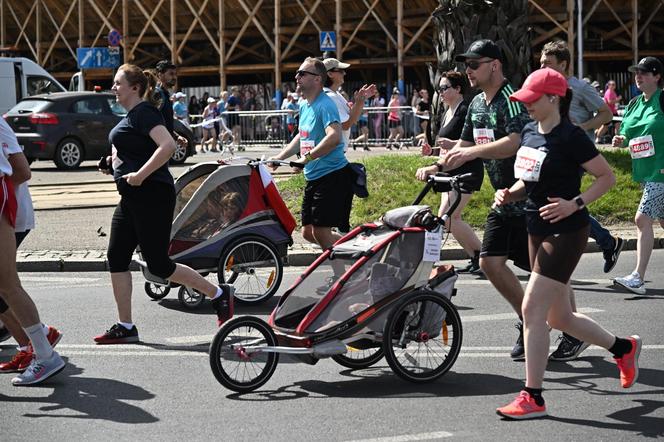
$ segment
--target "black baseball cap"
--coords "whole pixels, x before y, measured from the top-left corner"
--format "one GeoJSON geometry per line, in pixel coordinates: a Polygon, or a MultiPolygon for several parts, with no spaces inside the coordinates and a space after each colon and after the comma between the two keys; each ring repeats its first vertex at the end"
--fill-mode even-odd
{"type": "Polygon", "coordinates": [[[648,56],[641,59],[637,65],[630,66],[628,69],[629,72],[635,72],[639,70],[646,72],[650,72],[654,75],[658,74],[661,75],[664,70],[661,62],[657,58],[648,56]]]}
{"type": "Polygon", "coordinates": [[[470,58],[479,58],[486,57],[503,61],[503,54],[499,46],[496,45],[492,40],[486,39],[481,39],[473,42],[465,53],[457,55],[455,58],[455,62],[464,62],[470,58]]]}
{"type": "Polygon", "coordinates": [[[165,72],[168,70],[172,69],[176,69],[176,65],[169,60],[161,60],[156,64],[155,68],[156,72],[161,73],[165,72]]]}

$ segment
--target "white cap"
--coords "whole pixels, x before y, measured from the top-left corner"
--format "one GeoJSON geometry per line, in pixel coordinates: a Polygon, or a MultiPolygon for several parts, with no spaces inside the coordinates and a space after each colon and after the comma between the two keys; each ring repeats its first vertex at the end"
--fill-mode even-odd
{"type": "Polygon", "coordinates": [[[176,92],[175,94],[175,98],[177,99],[186,97],[186,94],[182,92],[176,92]]]}
{"type": "Polygon", "coordinates": [[[211,97],[210,96],[207,100],[208,103],[215,103],[217,100],[215,98],[211,97]]]}
{"type": "Polygon", "coordinates": [[[328,58],[324,60],[323,59],[324,66],[325,64],[326,71],[329,71],[336,68],[339,69],[346,69],[350,67],[351,65],[347,63],[344,63],[340,61],[335,58],[328,58]]]}

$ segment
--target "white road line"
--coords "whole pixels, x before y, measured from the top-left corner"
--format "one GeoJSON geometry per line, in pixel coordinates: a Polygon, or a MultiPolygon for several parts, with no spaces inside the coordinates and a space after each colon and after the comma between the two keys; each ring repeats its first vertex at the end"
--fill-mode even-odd
{"type": "Polygon", "coordinates": [[[54,276],[45,276],[31,275],[22,273],[20,276],[21,282],[40,282],[44,283],[49,282],[71,282],[73,283],[78,282],[97,282],[102,280],[101,278],[85,277],[76,277],[54,276]]]}
{"type": "MultiPolygon", "coordinates": [[[[607,285],[613,285],[613,282],[611,278],[600,278],[596,279],[572,279],[572,286],[580,284],[583,286],[590,284],[607,285]]],[[[492,285],[490,281],[486,279],[477,279],[473,280],[469,279],[458,279],[455,284],[457,286],[487,286],[492,285]]],[[[526,281],[521,281],[522,285],[526,285],[526,281]]]]}
{"type": "Polygon", "coordinates": [[[184,344],[202,342],[211,342],[215,335],[200,335],[198,336],[188,336],[178,337],[166,338],[165,340],[170,343],[175,344],[184,344]]]}
{"type": "MultiPolygon", "coordinates": [[[[473,322],[493,321],[498,320],[516,320],[516,316],[515,313],[500,313],[502,314],[478,315],[465,315],[461,314],[462,323],[473,322]]],[[[603,312],[604,310],[592,308],[582,308],[577,309],[581,313],[596,313],[603,312]]]]}
{"type": "Polygon", "coordinates": [[[454,435],[450,432],[442,431],[437,432],[424,433],[412,434],[408,434],[396,436],[390,436],[377,438],[365,439],[349,441],[350,442],[405,442],[412,441],[433,440],[451,437],[454,435]]]}

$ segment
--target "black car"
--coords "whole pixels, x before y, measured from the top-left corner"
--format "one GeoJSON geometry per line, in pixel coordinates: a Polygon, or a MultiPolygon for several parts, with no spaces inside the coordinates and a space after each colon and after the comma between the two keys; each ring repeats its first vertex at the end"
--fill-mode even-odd
{"type": "MultiPolygon", "coordinates": [[[[110,131],[127,112],[118,102],[112,93],[86,92],[63,92],[32,96],[22,100],[6,113],[4,117],[15,133],[29,161],[36,159],[53,160],[59,169],[76,169],[84,160],[98,160],[101,156],[110,154],[110,147],[108,137],[110,131]]],[[[177,133],[187,139],[187,146],[178,146],[171,160],[175,164],[182,164],[187,157],[195,153],[194,138],[191,130],[179,121],[174,120],[174,128],[177,133]]]]}

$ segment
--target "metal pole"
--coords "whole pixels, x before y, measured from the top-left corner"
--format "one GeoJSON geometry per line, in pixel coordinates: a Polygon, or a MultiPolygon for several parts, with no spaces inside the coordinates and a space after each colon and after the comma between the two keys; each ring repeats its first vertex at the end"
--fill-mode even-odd
{"type": "Polygon", "coordinates": [[[341,32],[342,28],[342,7],[341,0],[336,0],[335,9],[335,19],[336,43],[337,47],[336,52],[337,59],[342,60],[343,56],[343,45],[341,32]]]}
{"type": "Polygon", "coordinates": [[[638,54],[639,50],[638,39],[638,0],[632,0],[632,8],[633,22],[631,40],[632,40],[633,60],[633,64],[638,64],[638,54]]]}
{"type": "Polygon", "coordinates": [[[4,4],[4,0],[0,0],[0,47],[4,47],[5,45],[5,25],[4,4]]]}
{"type": "Polygon", "coordinates": [[[175,0],[170,0],[170,30],[171,62],[177,65],[178,61],[178,55],[176,45],[176,15],[175,0]]]}
{"type": "Polygon", "coordinates": [[[583,31],[583,0],[577,0],[577,58],[578,56],[577,66],[578,78],[582,79],[584,74],[583,57],[583,38],[584,40],[583,31]]]}
{"type": "Polygon", "coordinates": [[[403,60],[404,45],[403,36],[403,0],[397,0],[397,85],[402,95],[405,95],[404,73],[403,60]]]}
{"type": "Polygon", "coordinates": [[[218,18],[219,38],[219,71],[220,87],[220,91],[226,90],[227,85],[226,83],[227,81],[224,69],[226,55],[224,38],[225,34],[225,19],[224,0],[218,0],[218,8],[219,14],[218,18]]]}
{"type": "MultiPolygon", "coordinates": [[[[572,63],[575,58],[574,39],[575,30],[574,21],[575,19],[574,14],[574,10],[575,0],[567,0],[567,19],[568,21],[567,42],[570,53],[570,59],[572,63]]],[[[574,73],[575,71],[573,67],[574,66],[570,66],[569,73],[574,73]]]]}
{"type": "Polygon", "coordinates": [[[78,47],[85,47],[84,36],[84,0],[78,0],[78,31],[79,35],[78,40],[78,47]]]}
{"type": "Polygon", "coordinates": [[[36,6],[36,40],[35,44],[36,52],[36,63],[41,65],[41,13],[40,0],[35,0],[36,6]]]}
{"type": "Polygon", "coordinates": [[[122,31],[123,51],[123,59],[124,63],[130,63],[130,48],[129,29],[129,25],[128,0],[123,0],[122,7],[123,33],[122,31]]]}
{"type": "Polygon", "coordinates": [[[281,54],[280,31],[280,0],[274,0],[274,9],[275,7],[274,16],[274,86],[275,108],[279,110],[282,100],[282,94],[281,85],[282,81],[281,76],[281,54]]]}

